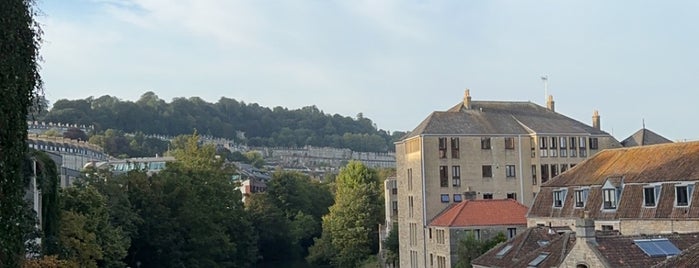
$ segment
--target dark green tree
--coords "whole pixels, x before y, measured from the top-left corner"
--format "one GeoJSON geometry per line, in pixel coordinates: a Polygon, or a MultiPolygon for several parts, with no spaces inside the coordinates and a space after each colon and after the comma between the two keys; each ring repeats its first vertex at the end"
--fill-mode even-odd
{"type": "Polygon", "coordinates": [[[476,239],[472,232],[467,232],[465,236],[458,241],[457,253],[458,259],[455,267],[462,268],[468,268],[472,267],[471,261],[476,258],[483,254],[498,244],[507,240],[505,236],[502,232],[498,233],[495,237],[487,240],[480,240],[476,239]]]}
{"type": "Polygon", "coordinates": [[[392,228],[382,243],[383,243],[383,247],[386,252],[384,257],[385,263],[391,265],[391,267],[396,267],[396,264],[399,260],[399,249],[398,224],[394,223],[392,228]]]}
{"type": "Polygon", "coordinates": [[[41,40],[41,30],[38,23],[34,19],[38,12],[34,6],[34,0],[8,0],[3,2],[0,15],[0,97],[0,151],[0,267],[16,267],[20,265],[24,255],[24,228],[27,224],[25,212],[26,205],[23,199],[25,185],[22,170],[27,146],[26,141],[27,130],[26,121],[28,110],[42,90],[42,84],[39,72],[39,48],[41,40]]]}

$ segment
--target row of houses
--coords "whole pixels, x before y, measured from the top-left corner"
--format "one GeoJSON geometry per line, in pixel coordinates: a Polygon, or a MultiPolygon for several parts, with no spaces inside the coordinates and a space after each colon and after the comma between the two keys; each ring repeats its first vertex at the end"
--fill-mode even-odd
{"type": "Polygon", "coordinates": [[[462,101],[447,111],[433,113],[396,144],[397,177],[386,181],[386,220],[397,222],[399,227],[400,267],[452,267],[457,263],[456,246],[468,233],[480,239],[488,239],[501,232],[510,239],[472,262],[475,267],[646,267],[675,260],[674,266],[696,242],[699,219],[699,194],[693,194],[699,171],[699,143],[673,143],[645,127],[621,142],[602,130],[599,112],[594,111],[589,125],[556,113],[552,96],[548,98],[546,108],[530,102],[494,101],[472,101],[468,89],[462,101]]]}

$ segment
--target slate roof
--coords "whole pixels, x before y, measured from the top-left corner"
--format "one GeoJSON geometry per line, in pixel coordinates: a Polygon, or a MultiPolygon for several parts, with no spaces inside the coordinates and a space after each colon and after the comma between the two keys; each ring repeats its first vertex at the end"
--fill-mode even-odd
{"type": "Polygon", "coordinates": [[[699,181],[699,142],[686,142],[603,150],[595,155],[542,185],[529,212],[528,217],[583,217],[583,211],[588,211],[591,218],[612,220],[610,219],[632,218],[636,219],[669,218],[682,219],[699,218],[699,187],[694,187],[689,207],[674,207],[674,183],[682,181],[699,181]],[[616,210],[602,210],[602,185],[608,180],[624,185],[616,210]],[[659,183],[661,187],[657,207],[645,207],[643,200],[643,186],[648,183],[659,183]],[[574,207],[574,191],[583,187],[590,187],[584,207],[580,208],[574,207]],[[562,208],[553,208],[553,191],[562,188],[568,188],[562,208]]]}
{"type": "MultiPolygon", "coordinates": [[[[699,243],[699,233],[689,233],[685,234],[676,234],[645,236],[596,236],[596,246],[591,244],[611,267],[649,267],[663,263],[666,265],[660,267],[681,267],[683,266],[666,266],[682,261],[691,261],[689,254],[696,255],[696,250],[690,250],[695,244],[699,243]],[[641,239],[655,239],[657,238],[666,238],[681,251],[687,251],[682,258],[673,257],[669,258],[665,257],[650,257],[640,248],[634,242],[634,240],[641,239]]],[[[694,265],[685,267],[697,267],[694,265]]],[[[696,258],[693,262],[696,263],[696,258]]]]}
{"type": "Polygon", "coordinates": [[[660,144],[665,143],[672,143],[672,141],[652,131],[645,128],[642,128],[621,142],[622,146],[625,147],[639,146],[660,144]]]}
{"type": "Polygon", "coordinates": [[[693,245],[687,249],[683,251],[678,255],[661,262],[653,266],[653,268],[682,268],[699,267],[699,243],[693,245]]]}
{"type": "Polygon", "coordinates": [[[511,240],[500,244],[472,261],[472,265],[479,265],[489,267],[527,267],[529,263],[543,253],[550,254],[536,267],[557,267],[564,259],[576,242],[575,236],[568,230],[563,232],[557,231],[548,227],[532,227],[521,233],[511,240]],[[499,256],[498,254],[509,245],[513,247],[506,253],[499,256]]]}
{"type": "Polygon", "coordinates": [[[403,138],[408,138],[423,134],[462,135],[491,135],[495,134],[514,135],[519,134],[542,133],[588,134],[597,135],[610,135],[605,132],[555,112],[531,102],[499,101],[471,101],[471,109],[465,108],[462,102],[446,111],[437,111],[432,113],[411,132],[403,138]]]}
{"type": "Polygon", "coordinates": [[[499,200],[467,200],[450,206],[432,220],[429,226],[456,227],[481,226],[506,225],[527,225],[526,219],[527,207],[512,199],[501,199],[499,200]]]}

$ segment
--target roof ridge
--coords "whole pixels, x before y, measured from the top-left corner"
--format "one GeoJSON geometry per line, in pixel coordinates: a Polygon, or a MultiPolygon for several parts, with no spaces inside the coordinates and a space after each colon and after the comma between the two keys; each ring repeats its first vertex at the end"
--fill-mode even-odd
{"type": "Polygon", "coordinates": [[[460,204],[455,206],[460,206],[458,213],[454,214],[454,215],[449,221],[449,226],[452,226],[456,220],[459,215],[461,215],[461,214],[469,202],[469,200],[464,200],[466,201],[460,204]]]}

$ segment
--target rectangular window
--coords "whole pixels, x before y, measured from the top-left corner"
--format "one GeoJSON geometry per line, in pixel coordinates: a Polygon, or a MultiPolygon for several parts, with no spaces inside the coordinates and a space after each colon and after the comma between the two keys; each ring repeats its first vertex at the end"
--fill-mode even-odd
{"type": "Polygon", "coordinates": [[[448,166],[440,166],[440,187],[448,187],[448,166]]]}
{"type": "Polygon", "coordinates": [[[589,190],[585,189],[580,189],[582,190],[575,190],[575,207],[577,208],[581,208],[585,206],[585,205],[589,190]]]}
{"type": "Polygon", "coordinates": [[[676,192],[676,206],[688,206],[691,199],[691,197],[693,190],[693,185],[684,185],[680,186],[675,186],[676,192]]]}
{"type": "Polygon", "coordinates": [[[412,191],[413,189],[413,182],[412,169],[408,169],[407,171],[408,179],[408,185],[407,187],[409,191],[412,191]]]}
{"type": "Polygon", "coordinates": [[[575,137],[570,137],[570,148],[573,149],[578,148],[576,147],[577,143],[577,138],[575,137]]]}
{"type": "Polygon", "coordinates": [[[617,205],[617,190],[615,189],[603,189],[603,208],[606,209],[616,209],[617,205]]]}
{"type": "Polygon", "coordinates": [[[505,140],[505,149],[515,149],[515,146],[514,137],[505,137],[504,142],[505,140]]]}
{"type": "Polygon", "coordinates": [[[482,176],[485,178],[491,178],[492,176],[492,166],[490,165],[483,165],[482,168],[482,176]]]}
{"type": "Polygon", "coordinates": [[[491,193],[483,193],[483,199],[493,199],[493,194],[491,193]]]}
{"type": "Polygon", "coordinates": [[[568,168],[568,165],[566,164],[561,164],[560,167],[560,173],[561,173],[565,172],[568,168]]]}
{"type": "Polygon", "coordinates": [[[510,199],[517,200],[516,193],[507,193],[507,198],[510,199]]]}
{"type": "Polygon", "coordinates": [[[515,165],[506,165],[506,177],[511,178],[517,177],[516,176],[516,170],[515,165]]]}
{"type": "Polygon", "coordinates": [[[549,165],[547,164],[542,164],[541,167],[541,182],[544,183],[548,181],[549,177],[549,165]]]}
{"type": "Polygon", "coordinates": [[[655,207],[656,205],[656,201],[655,188],[653,187],[647,187],[645,188],[644,189],[644,205],[648,207],[655,207]]]}
{"type": "Polygon", "coordinates": [[[447,142],[447,138],[445,137],[440,137],[439,140],[439,158],[446,158],[447,142]]]}
{"type": "Polygon", "coordinates": [[[595,150],[598,149],[598,138],[589,138],[589,142],[590,148],[591,150],[595,150]]]}
{"type": "Polygon", "coordinates": [[[556,137],[551,137],[551,144],[550,148],[553,149],[557,149],[558,142],[558,138],[556,137]]]}
{"type": "Polygon", "coordinates": [[[482,137],[481,140],[481,148],[484,149],[491,149],[491,138],[489,137],[482,137]]]}
{"type": "Polygon", "coordinates": [[[566,149],[567,147],[567,138],[565,137],[560,137],[560,148],[562,149],[566,149]]]}
{"type": "Polygon", "coordinates": [[[397,215],[398,211],[398,202],[396,201],[392,201],[392,210],[394,215],[397,215]]]}
{"type": "Polygon", "coordinates": [[[517,229],[515,228],[510,228],[506,229],[508,230],[508,239],[511,239],[515,237],[517,233],[517,229]]]}
{"type": "Polygon", "coordinates": [[[539,138],[540,156],[543,157],[547,157],[548,155],[547,138],[545,137],[541,137],[539,138]]]}
{"type": "Polygon", "coordinates": [[[414,200],[413,196],[409,196],[408,198],[409,210],[409,217],[412,218],[413,218],[414,214],[414,200]]]}
{"type": "Polygon", "coordinates": [[[536,165],[531,165],[532,180],[532,184],[535,185],[537,185],[537,172],[536,165]]]}
{"type": "Polygon", "coordinates": [[[551,164],[551,178],[553,178],[557,176],[558,175],[559,175],[558,169],[558,165],[556,164],[551,164]]]}
{"type": "Polygon", "coordinates": [[[531,152],[531,156],[533,159],[536,155],[535,151],[536,151],[535,145],[535,141],[536,141],[534,137],[530,137],[531,152]]]}
{"type": "Polygon", "coordinates": [[[553,198],[554,202],[553,206],[556,207],[562,207],[564,203],[564,201],[566,190],[555,190],[557,191],[553,191],[553,198]]]}
{"type": "Polygon", "coordinates": [[[461,186],[460,173],[460,166],[452,166],[452,186],[456,187],[460,187],[461,186]]]}
{"type": "Polygon", "coordinates": [[[448,203],[450,201],[450,197],[449,194],[441,194],[441,202],[444,203],[448,203]]]}
{"type": "Polygon", "coordinates": [[[459,138],[451,138],[451,157],[455,159],[458,159],[460,155],[459,146],[459,138]]]}
{"type": "Polygon", "coordinates": [[[460,202],[464,199],[462,199],[462,195],[460,194],[454,194],[453,197],[454,202],[460,202]]]}

